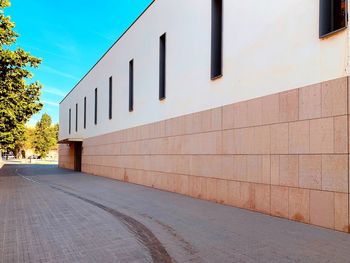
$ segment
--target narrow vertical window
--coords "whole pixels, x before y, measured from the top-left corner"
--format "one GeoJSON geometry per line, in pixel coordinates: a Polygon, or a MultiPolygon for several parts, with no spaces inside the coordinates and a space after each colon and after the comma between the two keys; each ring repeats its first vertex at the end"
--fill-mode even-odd
{"type": "Polygon", "coordinates": [[[95,98],[94,113],[94,124],[97,125],[97,112],[98,114],[97,109],[97,105],[98,107],[97,101],[98,97],[96,96],[98,96],[97,92],[97,88],[95,88],[95,98]]]}
{"type": "Polygon", "coordinates": [[[160,45],[159,64],[159,100],[162,100],[166,98],[166,33],[164,33],[160,38],[160,45]]]}
{"type": "Polygon", "coordinates": [[[78,129],[78,104],[76,104],[76,109],[75,124],[75,130],[77,133],[78,129]]]}
{"type": "Polygon", "coordinates": [[[132,112],[134,109],[134,60],[131,60],[129,63],[129,112],[132,112]]]}
{"type": "Polygon", "coordinates": [[[222,76],[222,35],[223,15],[222,17],[223,5],[222,0],[212,0],[211,34],[211,79],[215,79],[222,76]]]}
{"type": "Polygon", "coordinates": [[[109,119],[112,119],[112,94],[113,96],[112,91],[113,87],[112,86],[112,75],[109,79],[109,119]]]}
{"type": "Polygon", "coordinates": [[[346,10],[347,2],[346,0],[320,0],[320,13],[319,20],[320,18],[319,27],[319,35],[321,38],[326,36],[346,27],[347,25],[347,14],[346,10]]]}
{"type": "Polygon", "coordinates": [[[86,129],[86,108],[87,104],[86,106],[87,101],[86,103],[86,97],[84,97],[84,129],[86,129]]]}
{"type": "Polygon", "coordinates": [[[69,134],[71,134],[71,109],[69,109],[69,134]]]}

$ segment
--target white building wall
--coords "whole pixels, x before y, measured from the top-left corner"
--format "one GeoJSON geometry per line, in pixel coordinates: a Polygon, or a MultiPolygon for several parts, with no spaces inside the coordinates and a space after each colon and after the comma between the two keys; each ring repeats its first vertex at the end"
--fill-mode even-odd
{"type": "Polygon", "coordinates": [[[210,81],[211,0],[156,0],[146,12],[63,101],[60,105],[60,139],[71,138],[86,138],[186,114],[283,91],[348,75],[348,64],[349,42],[348,30],[344,30],[321,41],[318,36],[319,25],[319,0],[288,0],[242,1],[224,0],[223,60],[223,77],[214,81],[210,81]],[[167,32],[167,91],[166,100],[158,101],[159,36],[167,32]],[[129,62],[134,58],[134,111],[130,113],[128,109],[128,79],[129,62]],[[108,80],[113,75],[113,120],[108,119],[108,80]],[[94,90],[98,86],[98,124],[94,126],[94,90]],[[87,128],[83,130],[83,97],[87,96],[87,128]],[[75,103],[79,103],[79,132],[75,132],[75,103]],[[72,134],[68,134],[68,109],[72,108],[72,134]]]}

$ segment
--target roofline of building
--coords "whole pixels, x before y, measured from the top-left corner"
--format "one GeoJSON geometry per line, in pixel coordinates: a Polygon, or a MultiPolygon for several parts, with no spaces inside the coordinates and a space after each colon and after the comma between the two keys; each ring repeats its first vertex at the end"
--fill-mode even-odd
{"type": "Polygon", "coordinates": [[[59,104],[61,104],[73,91],[85,78],[97,65],[107,54],[119,41],[130,29],[144,14],[154,3],[157,0],[152,0],[152,1],[147,7],[135,20],[123,33],[111,46],[102,56],[90,69],[79,81],[69,92],[61,101],[59,104]]]}

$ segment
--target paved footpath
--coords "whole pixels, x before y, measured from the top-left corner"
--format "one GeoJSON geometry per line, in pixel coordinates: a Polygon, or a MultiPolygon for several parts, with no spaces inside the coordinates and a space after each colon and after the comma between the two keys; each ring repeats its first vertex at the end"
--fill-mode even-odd
{"type": "Polygon", "coordinates": [[[124,262],[128,263],[137,262],[208,262],[213,263],[236,262],[350,262],[350,235],[299,223],[195,199],[153,189],[61,169],[56,166],[42,165],[27,165],[5,164],[0,170],[0,262],[124,262]]]}

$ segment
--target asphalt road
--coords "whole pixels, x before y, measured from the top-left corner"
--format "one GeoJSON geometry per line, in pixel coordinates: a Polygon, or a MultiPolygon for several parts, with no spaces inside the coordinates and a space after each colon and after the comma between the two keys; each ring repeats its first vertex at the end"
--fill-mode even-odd
{"type": "Polygon", "coordinates": [[[175,194],[62,169],[49,165],[35,165],[5,164],[0,170],[0,262],[172,262],[330,262],[350,262],[350,235],[300,223],[195,199],[175,194]]]}

